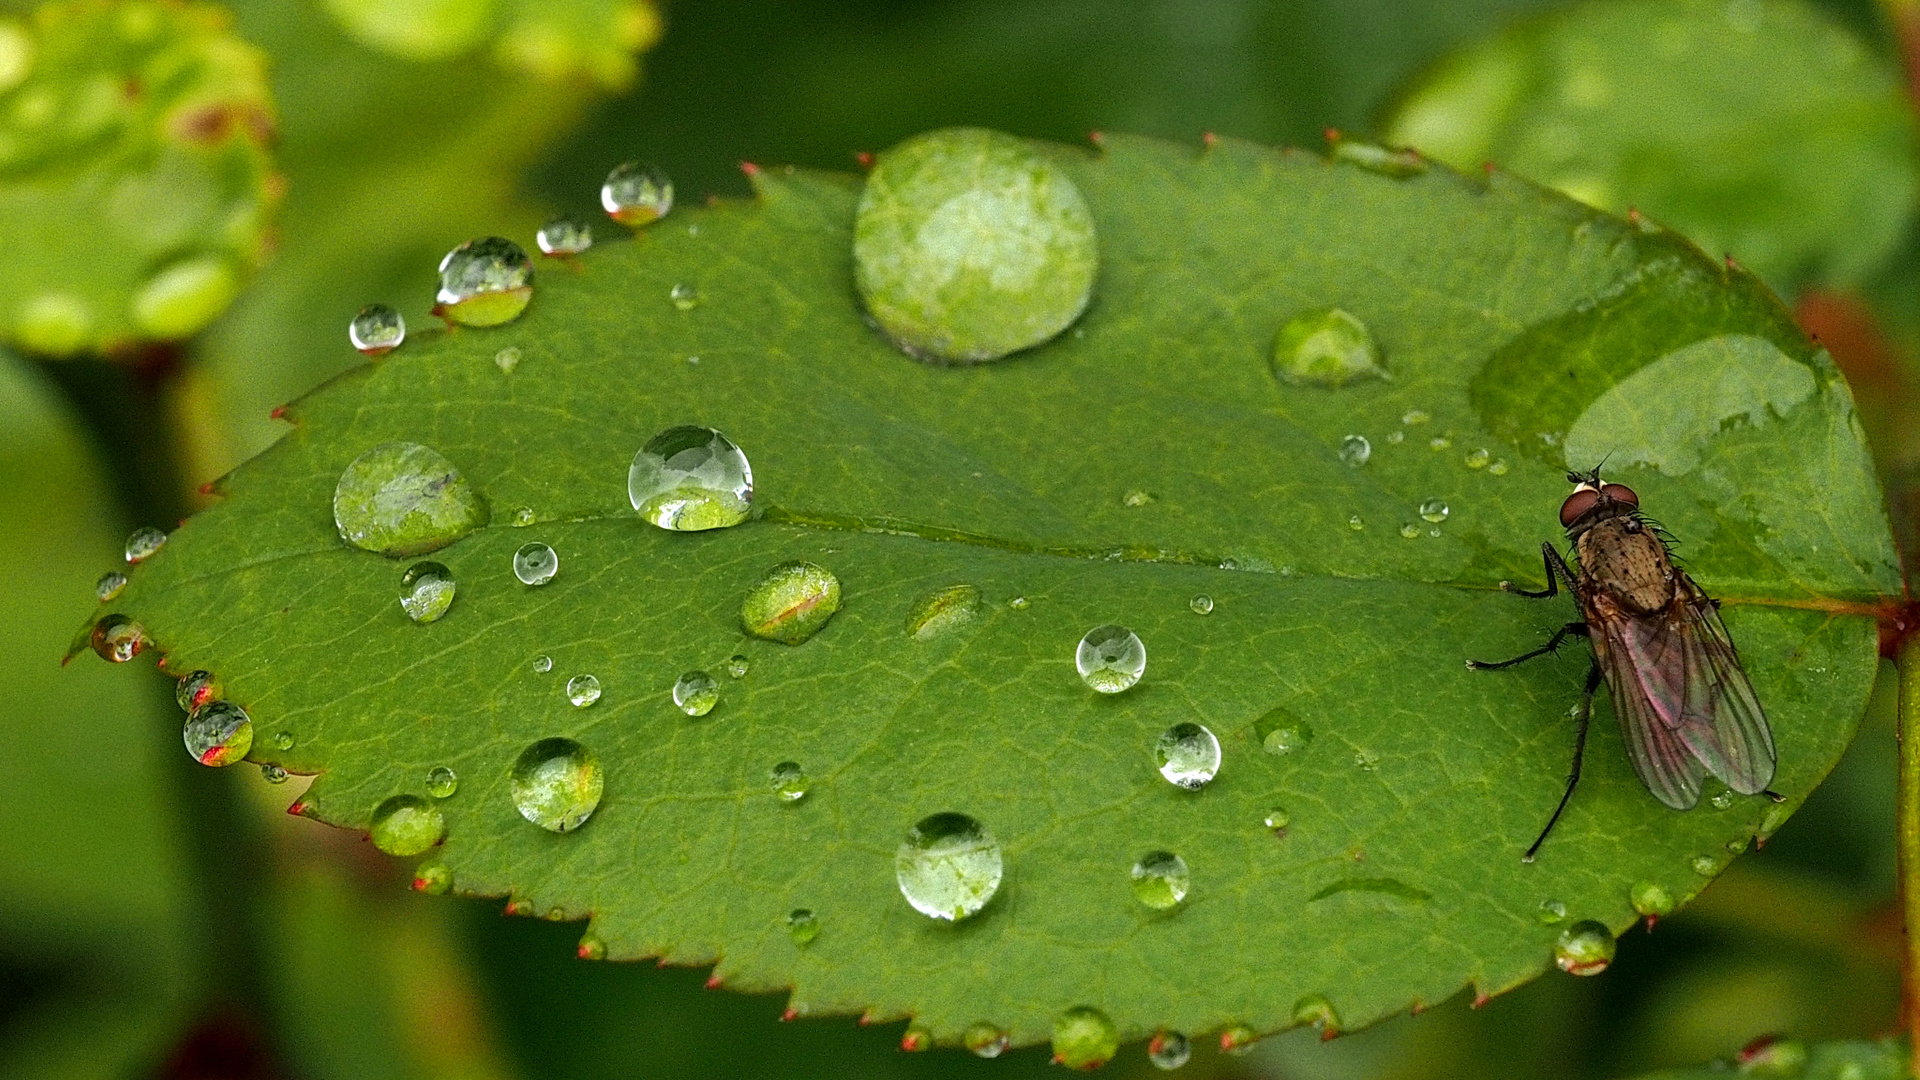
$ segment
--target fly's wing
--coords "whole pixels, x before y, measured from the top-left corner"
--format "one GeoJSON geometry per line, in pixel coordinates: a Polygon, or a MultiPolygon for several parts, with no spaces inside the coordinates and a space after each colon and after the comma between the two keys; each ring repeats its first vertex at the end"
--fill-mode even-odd
{"type": "Polygon", "coordinates": [[[1773,779],[1776,765],[1776,753],[1769,724],[1715,605],[1683,571],[1676,570],[1676,594],[1672,608],[1684,633],[1688,661],[1682,729],[1689,747],[1708,769],[1735,791],[1745,794],[1761,793],[1773,779]],[[1695,731],[1705,736],[1696,740],[1695,731]]]}
{"type": "Polygon", "coordinates": [[[1667,668],[1649,667],[1650,658],[1669,665],[1676,661],[1672,642],[1663,639],[1658,629],[1664,615],[1633,617],[1603,598],[1595,600],[1587,614],[1595,652],[1605,677],[1630,761],[1646,788],[1663,803],[1675,809],[1686,810],[1698,803],[1705,768],[1663,710],[1662,703],[1671,703],[1673,716],[1680,716],[1683,697],[1675,691],[1682,683],[1667,677],[1667,668]]]}

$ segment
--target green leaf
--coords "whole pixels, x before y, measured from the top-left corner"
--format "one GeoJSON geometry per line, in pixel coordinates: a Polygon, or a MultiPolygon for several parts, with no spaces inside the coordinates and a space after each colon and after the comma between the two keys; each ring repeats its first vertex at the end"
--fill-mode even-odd
{"type": "Polygon", "coordinates": [[[325,0],[325,7],[347,31],[364,44],[394,56],[417,61],[443,60],[469,53],[491,39],[495,57],[505,65],[553,81],[581,78],[612,90],[630,86],[638,74],[636,55],[655,44],[662,30],[661,17],[651,0],[325,0]]]}
{"type": "Polygon", "coordinates": [[[706,965],[738,989],[790,988],[796,1012],[914,1016],[944,1044],[984,1020],[1034,1044],[1074,1005],[1104,1009],[1124,1036],[1293,1025],[1297,999],[1324,994],[1344,1030],[1471,985],[1494,994],[1547,971],[1561,926],[1542,921],[1543,901],[1622,930],[1638,880],[1688,899],[1754,835],[1770,832],[1834,763],[1856,724],[1875,672],[1874,602],[1900,587],[1895,557],[1844,382],[1758,282],[1650,226],[1632,226],[1510,178],[1369,169],[1225,140],[1207,151],[1117,137],[1098,155],[1043,148],[1082,190],[1100,232],[1101,274],[1087,315],[1053,343],[980,369],[930,366],[901,355],[865,325],[852,295],[854,179],[806,172],[760,173],[760,200],[684,212],[540,275],[528,314],[501,329],[425,334],[294,405],[295,431],[225,481],[226,500],[192,520],[138,570],[118,606],[143,622],[178,671],[206,666],[255,717],[254,758],[320,774],[304,812],[362,829],[390,796],[423,796],[432,767],[460,774],[438,860],[463,892],[511,896],[519,910],[591,921],[608,957],[706,965]],[[1717,596],[1774,722],[1784,808],[1757,796],[1674,814],[1639,787],[1601,703],[1580,793],[1536,864],[1518,859],[1561,792],[1584,657],[1577,648],[1510,672],[1467,672],[1462,659],[1518,654],[1573,615],[1569,603],[1531,603],[1492,588],[1503,577],[1536,584],[1565,484],[1557,418],[1580,393],[1616,425],[1614,451],[1646,463],[1617,471],[1683,542],[1690,569],[1717,596]],[[407,563],[343,546],[328,512],[340,472],[367,448],[398,439],[435,447],[487,497],[492,524],[435,553],[460,583],[445,617],[413,625],[396,602],[407,563]],[[681,423],[720,428],[753,460],[756,518],[734,528],[671,534],[642,522],[627,503],[628,462],[652,434],[681,423]],[[895,850],[922,817],[951,810],[976,817],[1003,845],[1005,883],[982,912],[952,927],[916,915],[895,888],[895,850]],[[1268,370],[1273,337],[1292,316],[1332,305],[1366,323],[1390,376],[1335,390],[1278,382],[1268,370]],[[604,769],[604,798],[576,832],[548,833],[515,812],[508,772],[530,744],[577,739],[604,769]],[[838,614],[798,646],[748,637],[741,603],[772,567],[793,560],[824,566],[842,583],[838,614]],[[1091,693],[1073,667],[1081,634],[1116,621],[1145,640],[1146,677],[1124,694],[1091,693]],[[1225,749],[1219,778],[1195,793],[1156,773],[1155,739],[1185,721],[1207,725],[1225,749]],[[1155,849],[1182,856],[1192,893],[1170,913],[1132,899],[1131,865],[1155,849]],[[957,584],[978,587],[980,612],[921,638],[928,598],[957,584]],[[692,720],[672,704],[675,679],[696,668],[720,678],[718,707],[692,720]],[[1636,412],[1621,397],[1651,371],[1699,409],[1636,412]],[[513,552],[534,540],[558,551],[559,575],[539,588],[515,580],[513,552]],[[783,802],[768,781],[783,760],[813,778],[806,799],[783,802]],[[795,907],[817,912],[818,940],[796,946],[785,923],[795,907]],[[590,672],[603,696],[576,709],[562,686],[590,672]],[[1262,750],[1277,715],[1297,730],[1291,754],[1262,750]],[[1368,464],[1342,460],[1344,439],[1371,439],[1368,464]],[[1661,328],[1644,350],[1617,327],[1661,328]],[[1263,824],[1276,805],[1291,812],[1284,836],[1263,824]]]}
{"type": "Polygon", "coordinates": [[[1388,139],[1466,169],[1494,161],[1616,213],[1633,206],[1684,232],[1713,254],[1728,253],[1780,288],[1856,284],[1890,253],[1914,216],[1917,150],[1913,114],[1896,66],[1816,8],[1790,0],[1594,0],[1515,25],[1495,38],[1446,56],[1403,91],[1384,124],[1388,139]]]}
{"type": "Polygon", "coordinates": [[[0,337],[30,351],[55,355],[116,349],[141,340],[173,340],[190,336],[219,316],[266,253],[268,225],[278,194],[266,145],[274,118],[262,56],[228,33],[222,8],[148,1],[47,3],[26,20],[0,19],[0,233],[9,237],[11,254],[0,266],[0,337]]]}
{"type": "Polygon", "coordinates": [[[1740,1076],[1775,1077],[1785,1080],[1905,1080],[1911,1076],[1907,1046],[1904,1038],[1890,1037],[1874,1041],[1850,1040],[1808,1044],[1793,1040],[1761,1040],[1742,1050],[1732,1062],[1717,1062],[1703,1067],[1663,1070],[1642,1075],[1638,1080],[1720,1080],[1736,1070],[1740,1076]]]}

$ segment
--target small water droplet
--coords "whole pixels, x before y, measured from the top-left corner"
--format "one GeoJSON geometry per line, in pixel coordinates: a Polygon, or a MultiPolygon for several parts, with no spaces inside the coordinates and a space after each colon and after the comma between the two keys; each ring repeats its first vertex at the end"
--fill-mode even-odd
{"type": "Polygon", "coordinates": [[[807,795],[810,782],[802,767],[795,761],[783,761],[773,766],[769,774],[769,784],[774,794],[783,802],[792,803],[800,801],[807,795]]]}
{"type": "Polygon", "coordinates": [[[1258,1039],[1257,1033],[1249,1026],[1237,1023],[1222,1030],[1219,1041],[1222,1053],[1231,1056],[1243,1056],[1251,1052],[1258,1039]]]}
{"type": "Polygon", "coordinates": [[[1420,529],[1418,525],[1411,523],[1405,523],[1399,528],[1399,533],[1403,538],[1412,539],[1419,537],[1420,529]]]}
{"type": "Polygon", "coordinates": [[[668,298],[670,302],[678,311],[691,311],[700,304],[702,298],[696,287],[685,283],[676,283],[669,290],[668,298]]]}
{"type": "Polygon", "coordinates": [[[427,774],[426,787],[428,794],[437,799],[444,799],[452,796],[458,791],[459,779],[456,771],[447,765],[433,766],[427,774]]]}
{"type": "Polygon", "coordinates": [[[1008,1032],[992,1023],[981,1021],[971,1025],[964,1031],[963,1042],[967,1049],[979,1057],[989,1059],[997,1058],[1010,1046],[1010,1038],[1008,1032]]]}
{"type": "Polygon", "coordinates": [[[522,352],[518,346],[506,346],[495,353],[494,363],[503,374],[511,375],[518,367],[522,359],[522,352]]]}
{"type": "Polygon", "coordinates": [[[733,679],[744,678],[750,671],[750,660],[743,654],[735,654],[728,659],[726,666],[726,671],[729,677],[733,679]]]}
{"type": "Polygon", "coordinates": [[[1340,460],[1351,467],[1363,466],[1370,460],[1372,449],[1370,441],[1362,435],[1351,434],[1343,437],[1338,454],[1340,460]]]}
{"type": "Polygon", "coordinates": [[[1650,881],[1643,880],[1635,883],[1630,890],[1630,898],[1632,905],[1639,914],[1652,918],[1665,917],[1674,910],[1675,900],[1671,893],[1663,886],[1650,881]]]}
{"type": "Polygon", "coordinates": [[[1025,596],[1015,596],[1008,601],[1009,608],[1013,610],[1025,610],[1030,606],[1030,602],[1025,596]]]}
{"type": "Polygon", "coordinates": [[[985,606],[981,591],[976,585],[962,584],[940,589],[920,599],[909,612],[905,624],[905,634],[916,640],[928,640],[971,622],[985,606]]]}
{"type": "Polygon", "coordinates": [[[601,688],[598,678],[591,674],[580,674],[569,679],[565,686],[565,692],[568,699],[574,707],[587,707],[596,702],[601,696],[601,688]]]}
{"type": "Polygon", "coordinates": [[[1188,790],[1199,790],[1215,777],[1221,762],[1220,744],[1214,734],[1202,724],[1180,723],[1169,728],[1157,738],[1154,749],[1156,763],[1160,773],[1170,783],[1188,790]]]}
{"type": "Polygon", "coordinates": [[[558,737],[539,740],[521,753],[510,771],[510,786],[513,801],[523,817],[542,828],[561,833],[572,831],[584,824],[597,806],[603,790],[603,771],[591,751],[573,740],[558,737]]]}
{"type": "Polygon", "coordinates": [[[1446,450],[1452,447],[1452,439],[1448,436],[1443,435],[1434,437],[1429,440],[1430,449],[1437,452],[1446,450]]]}
{"type": "Polygon", "coordinates": [[[976,914],[995,894],[1002,879],[1002,851],[996,840],[978,820],[960,813],[946,812],[926,816],[911,828],[896,853],[896,878],[901,894],[914,909],[935,920],[956,921],[976,914]]]}
{"type": "Polygon", "coordinates": [[[157,553],[165,544],[168,538],[164,531],[153,527],[144,527],[131,534],[125,544],[124,555],[128,564],[137,564],[157,553]]]}
{"type": "Polygon", "coordinates": [[[435,861],[420,866],[415,870],[412,886],[413,890],[430,895],[443,895],[451,891],[452,877],[450,870],[442,863],[435,861]]]}
{"type": "Polygon", "coordinates": [[[809,944],[817,938],[819,933],[818,919],[812,910],[803,908],[795,908],[788,914],[785,921],[790,935],[796,944],[803,947],[809,944]]]}
{"type": "Polygon", "coordinates": [[[544,255],[558,257],[577,255],[591,248],[593,241],[591,225],[569,216],[560,216],[550,220],[536,232],[536,244],[544,255]]]}
{"type": "Polygon", "coordinates": [[[537,673],[547,673],[551,671],[554,665],[551,657],[543,654],[535,657],[532,663],[532,669],[537,673]]]}
{"type": "Polygon", "coordinates": [[[1502,476],[1507,474],[1509,470],[1508,464],[1502,459],[1496,459],[1488,466],[1487,471],[1489,475],[1498,476],[1502,476]]]}
{"type": "Polygon", "coordinates": [[[183,739],[189,754],[201,764],[216,767],[231,765],[243,759],[251,748],[253,733],[250,717],[241,707],[223,700],[214,700],[201,705],[186,721],[183,728],[183,739]]]}
{"type": "Polygon", "coordinates": [[[526,527],[537,523],[537,513],[530,507],[523,506],[514,509],[511,519],[511,524],[515,527],[526,527]]]}
{"type": "Polygon", "coordinates": [[[1114,1056],[1119,1046],[1119,1036],[1116,1026],[1102,1011],[1088,1006],[1077,1006],[1062,1013],[1055,1021],[1052,1038],[1053,1061],[1072,1069],[1089,1070],[1102,1066],[1114,1056]]]}
{"type": "Polygon", "coordinates": [[[717,703],[719,696],[718,684],[707,672],[697,670],[684,673],[676,681],[672,689],[672,697],[675,705],[688,715],[698,717],[708,714],[717,703]]]}
{"type": "Polygon", "coordinates": [[[557,573],[559,562],[556,552],[547,544],[537,541],[527,543],[516,550],[512,561],[513,571],[517,579],[528,586],[541,586],[551,581],[557,573]]]}
{"type": "Polygon", "coordinates": [[[1696,873],[1705,876],[1713,876],[1717,871],[1719,862],[1711,856],[1701,855],[1692,859],[1690,865],[1696,873]]]}
{"type": "Polygon", "coordinates": [[[1721,790],[1711,796],[1709,800],[1710,804],[1715,810],[1722,811],[1728,810],[1735,804],[1736,798],[1734,793],[1730,790],[1721,790]]]}
{"type": "Polygon", "coordinates": [[[405,614],[416,623],[430,623],[442,617],[450,607],[455,597],[456,583],[449,568],[437,562],[424,561],[411,566],[403,575],[400,583],[399,600],[405,614]]]}
{"type": "Polygon", "coordinates": [[[282,751],[290,749],[295,745],[295,738],[291,732],[283,730],[274,734],[272,741],[274,748],[282,751]]]}
{"type": "Polygon", "coordinates": [[[1132,886],[1135,897],[1140,903],[1153,910],[1167,910],[1183,902],[1189,890],[1190,876],[1187,864],[1178,854],[1166,851],[1154,851],[1142,856],[1131,868],[1132,886]]]}
{"type": "Polygon", "coordinates": [[[579,959],[593,961],[604,960],[607,954],[607,947],[603,939],[592,933],[587,933],[582,936],[576,947],[576,955],[579,959]]]}
{"type": "Polygon", "coordinates": [[[1476,470],[1487,468],[1491,459],[1490,452],[1482,447],[1468,453],[1464,459],[1464,463],[1469,469],[1476,470]]]}
{"type": "Polygon", "coordinates": [[[124,589],[129,581],[126,575],[117,571],[110,571],[100,577],[96,583],[96,596],[99,602],[104,603],[115,599],[124,589]]]}
{"type": "Polygon", "coordinates": [[[1616,954],[1616,939],[1604,924],[1586,919],[1571,925],[1561,932],[1555,947],[1555,958],[1558,968],[1571,974],[1584,976],[1597,975],[1606,969],[1616,954]]]}
{"type": "Polygon", "coordinates": [[[181,677],[175,688],[176,702],[183,711],[190,714],[210,700],[218,697],[218,688],[212,674],[205,670],[194,670],[181,677]]]}
{"type": "Polygon", "coordinates": [[[286,782],[289,778],[289,772],[279,765],[268,763],[260,766],[263,782],[276,785],[286,782]]]}
{"type": "Polygon", "coordinates": [[[1422,502],[1419,507],[1420,516],[1428,522],[1437,524],[1446,520],[1449,515],[1450,510],[1446,502],[1437,498],[1431,498],[1422,502]]]}
{"type": "Polygon", "coordinates": [[[123,663],[132,660],[145,646],[147,642],[143,626],[124,614],[111,613],[101,617],[93,626],[89,639],[90,646],[97,655],[110,662],[123,663]]]}
{"type": "Polygon", "coordinates": [[[1430,422],[1431,416],[1427,411],[1417,408],[1411,408],[1404,412],[1401,418],[1401,423],[1406,426],[1411,426],[1430,422]]]}
{"type": "Polygon", "coordinates": [[[1147,1050],[1150,1061],[1156,1068],[1167,1071],[1177,1070],[1187,1063],[1191,1055],[1190,1041],[1184,1034],[1168,1031],[1159,1031],[1148,1041],[1147,1050]]]}
{"type": "Polygon", "coordinates": [[[1555,899],[1542,900],[1537,910],[1539,920],[1545,925],[1553,925],[1564,921],[1567,915],[1567,908],[1565,904],[1555,899]]]}
{"type": "Polygon", "coordinates": [[[517,244],[501,237],[488,237],[467,242],[449,252],[439,264],[440,283],[434,313],[452,322],[477,327],[500,325],[517,318],[525,309],[532,295],[533,268],[531,260],[517,244]]]}
{"type": "Polygon", "coordinates": [[[1339,1022],[1337,1013],[1328,998],[1321,994],[1308,994],[1297,1000],[1292,1011],[1292,1020],[1297,1025],[1310,1025],[1324,1032],[1337,1030],[1339,1022]]]}
{"type": "Polygon", "coordinates": [[[1270,361],[1272,374],[1285,383],[1337,388],[1365,379],[1387,378],[1378,349],[1370,331],[1362,321],[1340,308],[1326,308],[1298,314],[1283,325],[1274,338],[1270,361]]]}
{"type": "Polygon", "coordinates": [[[381,356],[400,346],[404,341],[406,333],[405,321],[400,312],[385,304],[374,304],[363,308],[349,323],[349,343],[361,353],[371,356],[381,356]]]}
{"type": "Polygon", "coordinates": [[[1211,597],[1205,594],[1200,594],[1195,596],[1190,600],[1189,607],[1195,614],[1204,615],[1211,614],[1215,606],[1211,597]]]}
{"type": "Polygon", "coordinates": [[[810,562],[794,561],[777,565],[750,590],[742,605],[741,618],[744,629],[754,636],[791,645],[801,644],[823,628],[840,607],[841,584],[831,571],[810,562]]]}
{"type": "Polygon", "coordinates": [[[336,527],[342,539],[356,547],[390,556],[424,555],[454,542],[489,521],[488,505],[447,458],[427,446],[405,442],[389,442],[365,451],[345,468],[337,482],[332,505],[336,527]]]}
{"type": "Polygon", "coordinates": [[[1076,667],[1085,684],[1100,693],[1111,694],[1122,692],[1138,682],[1146,667],[1147,657],[1143,642],[1128,628],[1113,624],[1106,624],[1088,631],[1078,643],[1075,656],[1076,667]]]}
{"type": "Polygon", "coordinates": [[[600,190],[601,204],[609,216],[622,224],[637,228],[647,225],[665,216],[673,207],[674,187],[664,172],[649,164],[629,161],[617,166],[609,173],[600,190]]]}
{"type": "Polygon", "coordinates": [[[745,453],[723,434],[710,428],[689,425],[670,428],[654,436],[636,454],[629,468],[628,491],[631,505],[645,519],[659,528],[675,531],[696,531],[729,527],[747,520],[754,488],[751,468],[745,453]]]}
{"type": "Polygon", "coordinates": [[[368,833],[375,847],[389,855],[408,856],[423,853],[438,844],[445,835],[445,820],[438,808],[416,795],[401,794],[392,796],[380,804],[374,812],[368,833]]]}

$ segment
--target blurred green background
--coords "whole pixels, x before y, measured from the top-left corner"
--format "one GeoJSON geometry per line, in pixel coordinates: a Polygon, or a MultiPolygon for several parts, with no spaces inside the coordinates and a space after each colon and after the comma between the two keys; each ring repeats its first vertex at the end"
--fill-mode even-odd
{"type": "MultiPolygon", "coordinates": [[[[1050,1068],[1038,1048],[986,1063],[956,1051],[900,1053],[901,1024],[863,1028],[846,1018],[779,1023],[783,1000],[702,990],[704,972],[577,961],[578,928],[501,916],[495,904],[408,893],[409,871],[352,836],[283,815],[301,782],[270,785],[254,769],[202,770],[181,753],[170,683],[145,664],[56,663],[129,530],[190,513],[200,487],[279,436],[271,409],[359,361],[343,331],[361,305],[383,300],[424,326],[440,254],[477,234],[519,238],[558,210],[594,215],[598,180],[620,160],[651,159],[674,176],[681,199],[745,196],[740,160],[854,169],[856,156],[930,127],[966,123],[1068,142],[1113,129],[1197,142],[1204,132],[1315,147],[1328,127],[1361,134],[1434,130],[1612,209],[1638,206],[1705,239],[1732,236],[1849,372],[1904,535],[1909,479],[1920,453],[1913,393],[1920,342],[1920,234],[1915,228],[1913,116],[1902,43],[1920,21],[1904,2],[1690,3],[1758,43],[1709,34],[1656,64],[1642,54],[1629,4],[1550,49],[1534,48],[1567,6],[1543,0],[702,0],[653,9],[633,0],[236,0],[230,32],[264,52],[278,124],[269,149],[283,189],[264,261],[221,317],[182,343],[59,360],[0,350],[0,565],[8,611],[0,630],[0,1076],[356,1077],[1031,1076],[1050,1068]],[[1596,63],[1650,71],[1639,94],[1571,123],[1578,169],[1540,149],[1586,51],[1596,63]],[[1453,128],[1412,125],[1406,103],[1438,100],[1453,128]],[[1485,71],[1527,71],[1520,88],[1485,93],[1485,71]],[[1764,55],[1803,47],[1826,49],[1799,67],[1764,55]]],[[[1894,903],[1892,693],[1884,676],[1858,743],[1802,812],[1680,914],[1621,940],[1619,961],[1600,979],[1551,976],[1473,1010],[1463,998],[1322,1045],[1306,1030],[1268,1040],[1239,1058],[1200,1045],[1182,1076],[1273,1077],[1609,1077],[1725,1056],[1762,1033],[1821,1038],[1882,1034],[1895,1023],[1901,931],[1894,903]]],[[[87,257],[25,246],[8,253],[32,274],[38,261],[87,257]]],[[[1138,1046],[1107,1067],[1122,1076],[1154,1075],[1138,1046]]],[[[27,184],[0,153],[0,223],[9,187],[27,184]]],[[[36,5],[0,0],[0,13],[26,15],[36,5]]],[[[0,118],[10,103],[0,46],[0,118]]]]}

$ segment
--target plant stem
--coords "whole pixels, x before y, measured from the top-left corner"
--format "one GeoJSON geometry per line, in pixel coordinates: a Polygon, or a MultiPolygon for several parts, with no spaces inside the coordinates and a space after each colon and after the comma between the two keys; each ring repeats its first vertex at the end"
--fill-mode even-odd
{"type": "Polygon", "coordinates": [[[1920,887],[1916,887],[1916,875],[1920,875],[1920,634],[1901,641],[1896,657],[1898,673],[1897,731],[1899,743],[1899,778],[1897,804],[1897,837],[1905,942],[1903,973],[1905,1017],[1911,1040],[1914,1074],[1920,1077],[1920,887]]]}

